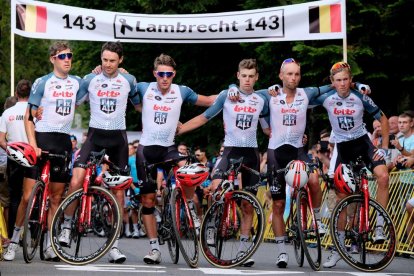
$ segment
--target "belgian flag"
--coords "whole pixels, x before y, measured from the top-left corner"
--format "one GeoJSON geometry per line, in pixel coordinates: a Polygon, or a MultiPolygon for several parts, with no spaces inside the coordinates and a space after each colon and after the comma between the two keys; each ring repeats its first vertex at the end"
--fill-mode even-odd
{"type": "Polygon", "coordinates": [[[17,16],[16,17],[16,28],[28,32],[38,32],[45,33],[47,24],[47,8],[44,6],[27,5],[23,5],[17,4],[16,9],[17,16]]]}
{"type": "Polygon", "coordinates": [[[324,33],[337,32],[341,32],[341,4],[331,4],[333,5],[311,6],[309,8],[309,33],[324,33]]]}

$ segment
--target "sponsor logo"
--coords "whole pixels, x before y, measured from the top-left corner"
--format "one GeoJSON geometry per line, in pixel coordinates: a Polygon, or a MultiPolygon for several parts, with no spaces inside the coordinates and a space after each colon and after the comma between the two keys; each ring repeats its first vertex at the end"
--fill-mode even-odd
{"type": "Polygon", "coordinates": [[[234,107],[234,111],[237,112],[241,112],[254,113],[258,110],[257,109],[247,106],[241,106],[237,105],[234,107]]]}
{"type": "Polygon", "coordinates": [[[100,86],[103,88],[109,87],[108,86],[108,84],[105,83],[100,86]]]}
{"type": "Polygon", "coordinates": [[[284,114],[283,117],[283,125],[288,126],[296,125],[297,117],[296,115],[290,114],[284,114]]]}
{"type": "Polygon", "coordinates": [[[155,104],[154,103],[153,110],[158,111],[167,111],[171,110],[171,108],[167,106],[162,106],[155,104]]]}
{"type": "Polygon", "coordinates": [[[281,111],[282,115],[284,113],[294,113],[294,114],[300,111],[298,110],[300,109],[290,108],[283,108],[282,106],[281,111]]]}
{"type": "Polygon", "coordinates": [[[72,100],[70,99],[57,99],[56,104],[56,113],[62,116],[65,116],[71,114],[72,100]]]}
{"type": "Polygon", "coordinates": [[[52,97],[71,97],[75,94],[73,92],[69,91],[61,91],[63,92],[54,91],[52,95],[52,97]]]}
{"type": "Polygon", "coordinates": [[[61,85],[57,85],[56,88],[56,89],[60,89],[61,87],[61,85]]]}
{"type": "Polygon", "coordinates": [[[116,108],[116,99],[108,98],[103,98],[101,99],[100,100],[100,110],[105,113],[108,114],[115,112],[116,108]]]}
{"type": "Polygon", "coordinates": [[[336,115],[353,115],[356,111],[352,109],[342,109],[334,108],[333,113],[336,115]]]}
{"type": "Polygon", "coordinates": [[[284,100],[280,100],[281,105],[282,104],[285,104],[285,101],[284,100]]]}
{"type": "Polygon", "coordinates": [[[15,121],[13,120],[23,121],[24,119],[24,115],[10,115],[8,119],[10,122],[15,121]]]}
{"type": "Polygon", "coordinates": [[[163,99],[159,96],[155,96],[155,98],[157,101],[161,101],[163,99]]]}
{"type": "Polygon", "coordinates": [[[165,124],[167,120],[168,113],[164,112],[155,112],[154,118],[154,122],[157,124],[165,124]]]}
{"type": "Polygon", "coordinates": [[[120,95],[120,92],[116,91],[104,91],[100,90],[97,92],[97,96],[100,97],[116,97],[120,95]]]}
{"type": "Polygon", "coordinates": [[[243,114],[237,114],[236,123],[236,127],[243,130],[250,128],[253,120],[253,115],[243,114]]]}
{"type": "Polygon", "coordinates": [[[348,131],[354,128],[354,126],[355,126],[353,117],[347,116],[340,116],[336,119],[338,119],[338,124],[341,129],[348,131]]]}
{"type": "Polygon", "coordinates": [[[342,106],[342,102],[337,102],[336,105],[338,106],[342,106]]]}

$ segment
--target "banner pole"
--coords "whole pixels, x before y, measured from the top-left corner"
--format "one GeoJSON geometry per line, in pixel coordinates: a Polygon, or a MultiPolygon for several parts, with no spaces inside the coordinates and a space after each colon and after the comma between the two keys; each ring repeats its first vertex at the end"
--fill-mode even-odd
{"type": "Polygon", "coordinates": [[[15,36],[13,30],[11,30],[11,43],[10,60],[11,64],[10,73],[10,80],[11,96],[14,96],[14,82],[15,84],[14,75],[15,68],[14,63],[15,59],[14,57],[15,53],[15,49],[14,44],[15,46],[15,40],[14,42],[15,36]]]}
{"type": "Polygon", "coordinates": [[[347,37],[346,20],[346,1],[344,0],[342,0],[342,7],[343,5],[342,14],[342,22],[344,29],[343,47],[343,61],[346,62],[347,62],[347,37]]]}

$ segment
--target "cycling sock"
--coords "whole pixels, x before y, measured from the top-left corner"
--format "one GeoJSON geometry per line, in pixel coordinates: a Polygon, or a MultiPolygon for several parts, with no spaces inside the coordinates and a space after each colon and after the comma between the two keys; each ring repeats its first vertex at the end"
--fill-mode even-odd
{"type": "Polygon", "coordinates": [[[51,246],[50,235],[50,231],[47,231],[46,236],[47,241],[46,242],[46,248],[52,247],[51,246]]]}
{"type": "Polygon", "coordinates": [[[345,231],[338,231],[339,241],[340,245],[345,246],[345,231]]]}
{"type": "Polygon", "coordinates": [[[241,251],[245,252],[249,247],[248,243],[249,239],[249,237],[250,236],[246,235],[241,234],[240,237],[240,242],[238,251],[240,252],[241,251]]]}
{"type": "Polygon", "coordinates": [[[119,238],[119,236],[115,241],[113,245],[112,244],[112,248],[118,248],[119,238]]]}
{"type": "Polygon", "coordinates": [[[150,244],[152,250],[155,250],[153,249],[160,251],[159,243],[157,238],[153,239],[151,239],[149,240],[150,244]]]}
{"type": "Polygon", "coordinates": [[[125,233],[130,232],[130,225],[131,224],[127,223],[125,225],[125,232],[124,230],[125,233]]]}
{"type": "Polygon", "coordinates": [[[377,217],[377,221],[376,225],[377,227],[385,225],[384,224],[384,220],[383,216],[378,214],[377,217]]]}
{"type": "Polygon", "coordinates": [[[134,231],[139,231],[139,228],[137,223],[134,223],[133,226],[134,231]]]}
{"type": "Polygon", "coordinates": [[[15,225],[14,227],[13,234],[11,240],[11,242],[15,243],[19,243],[20,236],[20,232],[21,228],[15,225]]]}
{"type": "Polygon", "coordinates": [[[63,228],[71,229],[71,224],[73,216],[71,216],[64,214],[64,221],[62,225],[63,228]]]}
{"type": "Polygon", "coordinates": [[[287,253],[286,249],[285,242],[284,243],[285,237],[283,236],[278,236],[280,237],[275,237],[276,245],[277,254],[276,255],[278,256],[283,253],[287,253]]]}
{"type": "Polygon", "coordinates": [[[316,220],[320,221],[321,219],[320,207],[318,208],[313,208],[313,210],[316,220]]]}

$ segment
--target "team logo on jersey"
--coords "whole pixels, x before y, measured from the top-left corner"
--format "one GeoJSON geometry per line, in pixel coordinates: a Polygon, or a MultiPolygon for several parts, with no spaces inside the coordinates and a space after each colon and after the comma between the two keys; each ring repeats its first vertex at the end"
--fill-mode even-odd
{"type": "Polygon", "coordinates": [[[100,99],[100,107],[101,111],[107,114],[109,114],[115,112],[116,108],[116,99],[110,98],[104,98],[100,99]]]}
{"type": "Polygon", "coordinates": [[[282,104],[285,104],[285,101],[284,100],[280,100],[281,105],[282,104]]]}
{"type": "Polygon", "coordinates": [[[363,95],[363,101],[365,101],[369,103],[372,107],[377,107],[377,106],[372,100],[369,96],[365,95],[363,95]]]}
{"type": "Polygon", "coordinates": [[[14,120],[23,121],[24,119],[24,115],[10,115],[8,120],[9,122],[13,122],[14,120]]]}
{"type": "Polygon", "coordinates": [[[253,119],[253,115],[241,114],[237,114],[236,123],[236,127],[243,130],[250,128],[252,124],[253,119]]]}
{"type": "Polygon", "coordinates": [[[121,93],[118,91],[110,91],[100,90],[97,92],[97,96],[100,97],[118,97],[121,93]]]}
{"type": "Polygon", "coordinates": [[[72,99],[57,99],[56,102],[56,113],[62,116],[65,116],[71,114],[72,99]]]}
{"type": "Polygon", "coordinates": [[[238,102],[240,103],[244,103],[246,101],[243,99],[239,99],[238,102]]]}
{"type": "Polygon", "coordinates": [[[171,107],[160,105],[154,104],[153,109],[153,110],[158,111],[170,111],[171,109],[171,107]]]}
{"type": "Polygon", "coordinates": [[[100,86],[103,88],[109,87],[108,86],[108,84],[105,83],[100,86]]]}
{"type": "Polygon", "coordinates": [[[54,91],[52,95],[54,97],[71,97],[75,94],[73,92],[69,91],[65,91],[57,92],[59,91],[54,91]]]}
{"type": "Polygon", "coordinates": [[[284,114],[283,117],[283,125],[287,126],[291,126],[296,125],[297,117],[296,115],[292,114],[284,114]]]}
{"type": "Polygon", "coordinates": [[[281,113],[294,113],[294,114],[299,112],[299,109],[293,108],[283,108],[282,106],[281,111],[281,113]]]}
{"type": "Polygon", "coordinates": [[[155,112],[154,118],[154,122],[157,124],[165,124],[167,120],[168,113],[164,112],[155,112]]]}
{"type": "Polygon", "coordinates": [[[336,105],[338,106],[342,106],[342,102],[337,102],[336,105]]]}
{"type": "Polygon", "coordinates": [[[163,99],[159,96],[155,96],[155,98],[156,100],[161,101],[163,99]]]}
{"type": "Polygon", "coordinates": [[[258,110],[254,108],[249,106],[241,106],[237,105],[234,107],[234,111],[237,112],[243,112],[254,113],[258,110]]]}
{"type": "Polygon", "coordinates": [[[56,89],[60,89],[61,87],[61,85],[57,85],[56,88],[56,89]]]}
{"type": "Polygon", "coordinates": [[[339,116],[338,119],[338,124],[341,129],[348,131],[354,128],[355,124],[354,123],[354,118],[350,116],[339,116]]]}
{"type": "Polygon", "coordinates": [[[333,112],[335,116],[336,115],[353,115],[356,111],[352,109],[347,109],[349,108],[344,109],[334,108],[333,112]]]}

